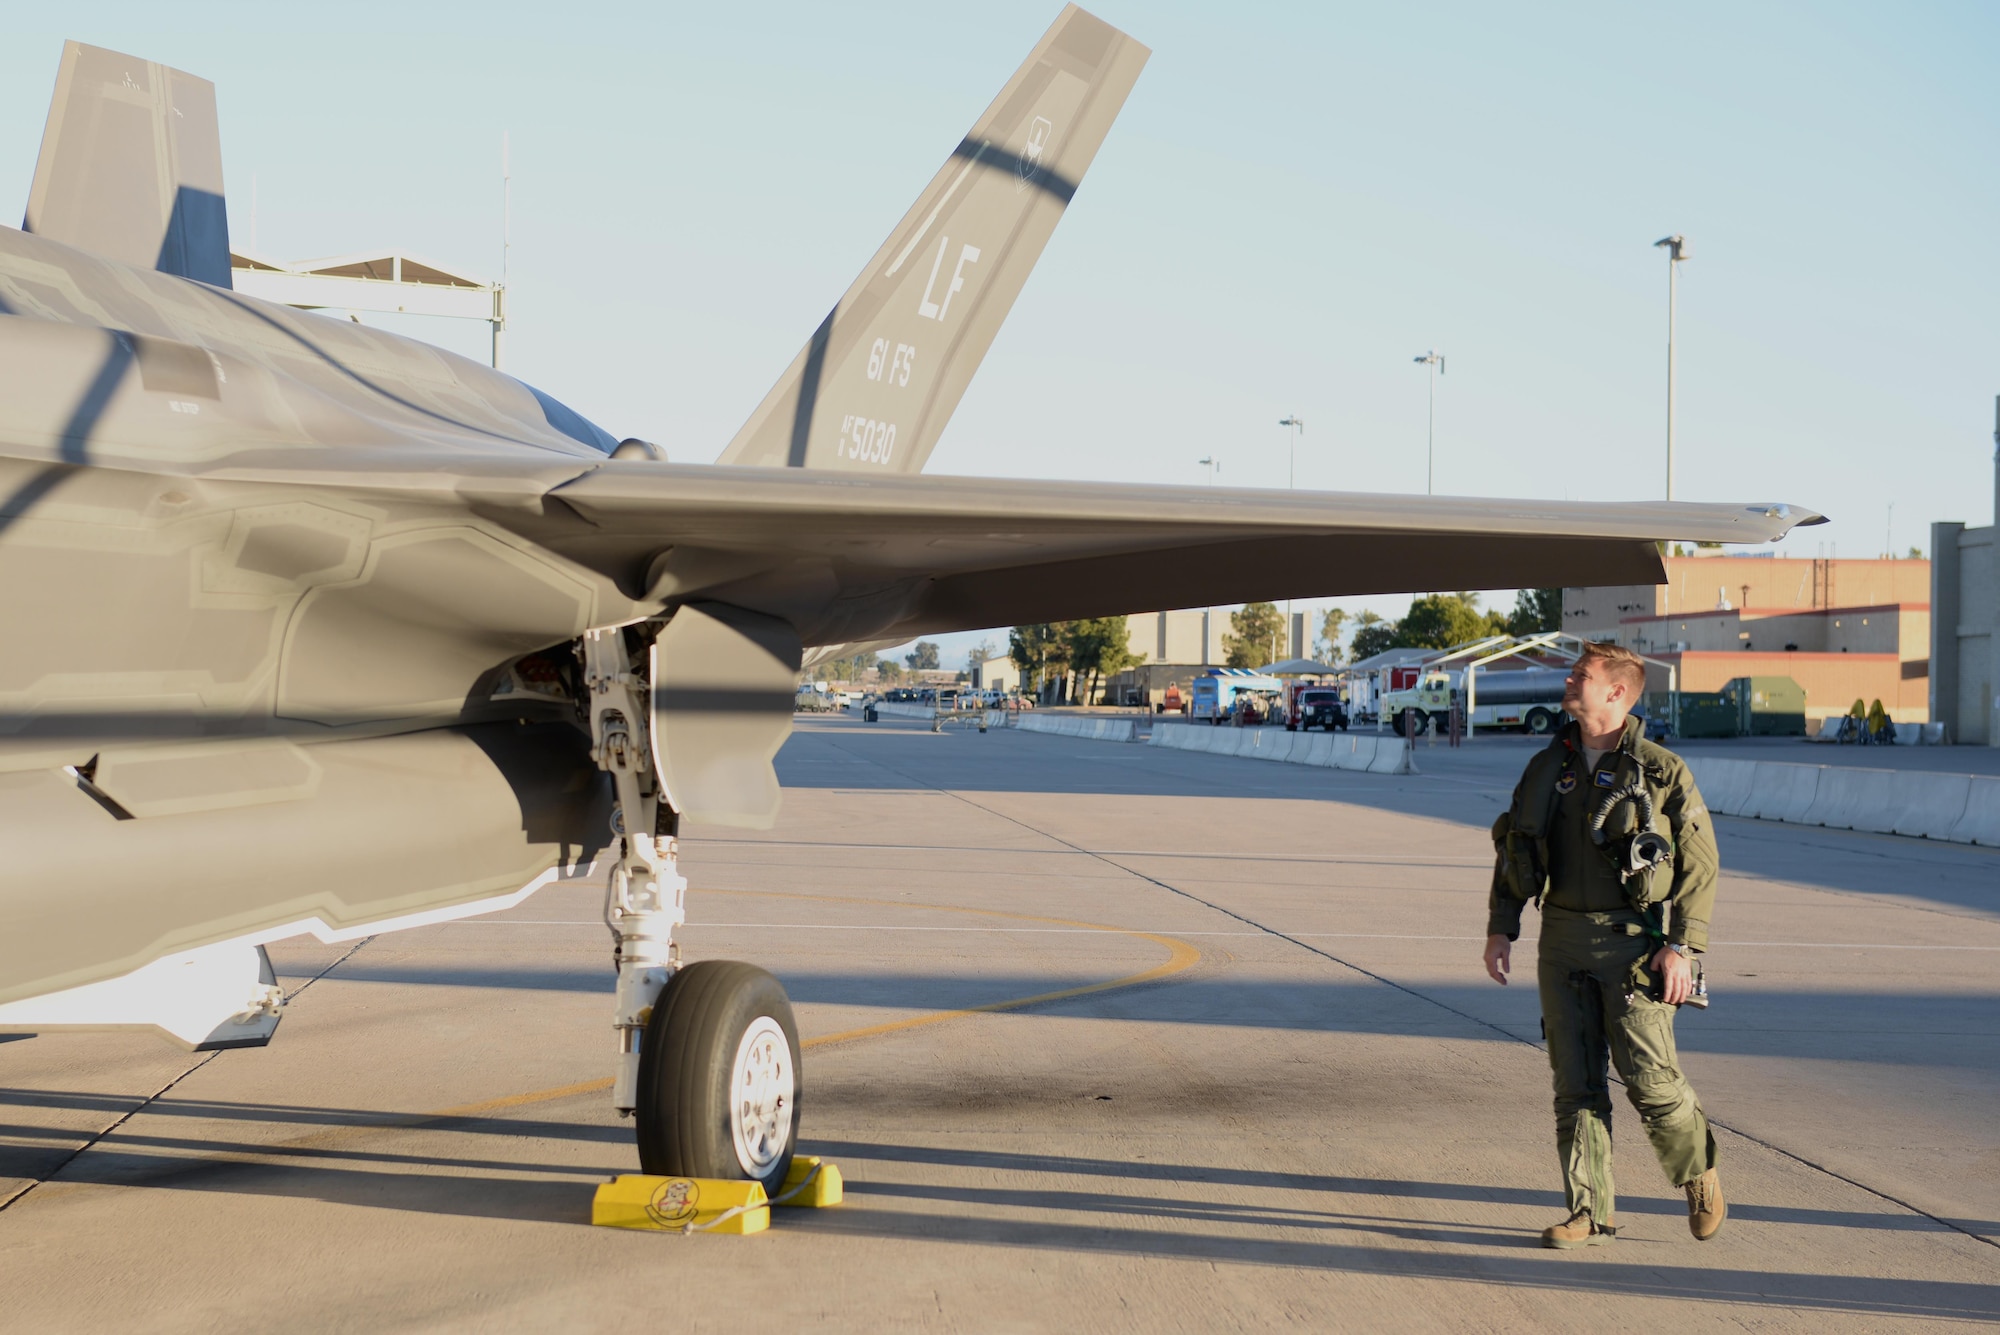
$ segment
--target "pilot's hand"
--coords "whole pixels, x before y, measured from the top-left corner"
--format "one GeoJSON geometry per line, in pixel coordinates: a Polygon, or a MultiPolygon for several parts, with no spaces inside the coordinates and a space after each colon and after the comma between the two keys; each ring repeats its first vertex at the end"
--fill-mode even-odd
{"type": "Polygon", "coordinates": [[[1484,962],[1488,975],[1503,986],[1509,984],[1507,975],[1511,970],[1511,941],[1505,934],[1495,934],[1488,937],[1484,953],[1484,962]]]}
{"type": "Polygon", "coordinates": [[[1686,957],[1671,947],[1662,947],[1652,961],[1652,967],[1663,979],[1662,1000],[1668,1004],[1677,1006],[1685,1002],[1691,994],[1693,984],[1691,967],[1686,957]]]}

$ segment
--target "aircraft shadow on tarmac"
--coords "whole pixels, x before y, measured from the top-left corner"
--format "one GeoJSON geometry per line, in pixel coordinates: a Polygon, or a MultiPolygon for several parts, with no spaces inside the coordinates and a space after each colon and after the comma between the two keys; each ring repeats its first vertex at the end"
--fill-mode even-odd
{"type": "MultiPolygon", "coordinates": [[[[872,1173],[848,1179],[858,1208],[820,1212],[797,1225],[815,1232],[1154,1257],[1160,1256],[1498,1285],[1810,1310],[1967,1320],[2000,1315],[2000,1286],[1880,1277],[1713,1268],[1714,1256],[1702,1254],[1702,1265],[1675,1266],[1672,1254],[1647,1253],[1633,1263],[1598,1253],[1586,1264],[1542,1253],[1529,1232],[1468,1228],[1374,1214],[1257,1207],[1205,1198],[1048,1190],[1051,1172],[1089,1172],[1092,1161],[987,1155],[915,1151],[985,1170],[1033,1172],[1019,1188],[972,1188],[878,1181],[872,1173]],[[1392,1249],[1353,1242],[1247,1236],[1235,1231],[1248,1226],[1394,1237],[1415,1243],[1503,1249],[1475,1254],[1392,1249]],[[907,1209],[867,1210],[871,1199],[1008,1209],[1011,1217],[907,1209]],[[1104,1225],[1105,1214],[1192,1223],[1190,1231],[1104,1225]],[[1095,1216],[1087,1221],[1020,1217],[1023,1208],[1049,1215],[1065,1210],[1095,1216]]],[[[1306,1188],[1389,1198],[1416,1195],[1487,1201],[1502,1198],[1490,1189],[1361,1179],[1304,1179],[1306,1188]]],[[[911,1151],[877,1145],[815,1141],[812,1151],[851,1160],[913,1158],[911,1151]]],[[[1173,1168],[1108,1164],[1119,1175],[1180,1182],[1173,1168]]],[[[1869,1227],[1868,1217],[1825,1212],[1808,1223],[1869,1227]]],[[[1556,1210],[1555,1194],[1522,1193],[1556,1210]]],[[[1617,1251],[1645,1248],[1644,1242],[1626,1242],[1617,1251]]],[[[1211,1183],[1226,1177],[1196,1169],[1211,1183]]]]}
{"type": "MultiPolygon", "coordinates": [[[[1701,1252],[1702,1266],[1676,1266],[1672,1254],[1623,1255],[1649,1244],[1634,1239],[1585,1263],[1542,1255],[1527,1231],[1446,1224],[1379,1213],[1381,1200],[1454,1201],[1559,1208],[1556,1192],[1469,1184],[1305,1174],[833,1140],[807,1140],[801,1149],[850,1163],[848,1207],[788,1216],[788,1232],[1194,1259],[1519,1287],[1943,1320],[1982,1320],[2000,1316],[2000,1286],[1899,1278],[1715,1268],[1716,1253],[1701,1252]],[[1257,1228],[1385,1237],[1422,1245],[1481,1248],[1442,1254],[1345,1241],[1256,1236],[1257,1228]],[[994,1185],[966,1186],[894,1180],[897,1164],[976,1171],[994,1185]],[[1098,1179],[1191,1188],[1179,1194],[1050,1189],[1051,1178],[1098,1179]],[[1373,1212],[1301,1207],[1299,1192],[1370,1199],[1373,1212]],[[1265,1205],[1202,1192],[1215,1188],[1288,1192],[1287,1202],[1265,1205]],[[1106,1226],[1105,1216],[1143,1221],[1145,1226],[1106,1226]],[[926,1201],[953,1208],[909,1209],[926,1201]]],[[[426,1214],[588,1225],[589,1183],[620,1170],[622,1163],[549,1165],[367,1146],[369,1133],[426,1131],[625,1142],[624,1129],[537,1119],[417,1116],[392,1119],[377,1111],[187,1099],[157,1104],[148,1113],[212,1120],[280,1121],[332,1129],[319,1143],[257,1143],[128,1133],[94,1149],[78,1181],[313,1200],[426,1214]],[[517,1176],[524,1173],[561,1174],[557,1180],[517,1176]]],[[[1741,1201],[1731,1206],[1737,1222],[1936,1233],[1937,1226],[1911,1215],[1769,1207],[1741,1201]]],[[[4,1089],[0,1104],[122,1110],[120,1101],[89,1094],[4,1089]]],[[[1627,1196],[1623,1210],[1678,1224],[1679,1203],[1627,1196]]],[[[0,1137],[55,1136],[47,1129],[4,1126],[0,1137]]],[[[15,1171],[19,1146],[0,1152],[0,1172],[15,1171]]]]}
{"type": "MultiPolygon", "coordinates": [[[[1199,976],[1177,978],[1114,993],[1041,1004],[1017,1013],[1247,1028],[1516,1041],[1535,1032],[1538,1013],[1530,972],[1505,992],[1483,979],[1460,985],[1421,984],[1403,991],[1360,977],[1347,981],[1199,976]],[[1412,1012],[1412,996],[1435,1004],[1412,1012]]],[[[1686,1016],[1679,1027],[1680,1046],[1688,1053],[1827,1059],[1984,1071],[2000,1066],[2000,993],[1908,993],[1839,989],[1719,992],[1710,1012],[1686,1016]]],[[[896,1012],[964,1009],[1103,981],[1099,975],[811,972],[779,970],[793,1004],[874,1007],[896,1012]]],[[[597,993],[610,993],[613,979],[601,967],[454,968],[425,963],[369,962],[360,955],[341,967],[341,981],[597,993]]]]}

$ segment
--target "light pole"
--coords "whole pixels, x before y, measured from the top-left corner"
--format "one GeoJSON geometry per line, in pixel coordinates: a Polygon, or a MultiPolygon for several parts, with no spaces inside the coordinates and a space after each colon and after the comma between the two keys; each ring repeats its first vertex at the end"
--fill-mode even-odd
{"type": "Polygon", "coordinates": [[[1677,298],[1677,266],[1689,256],[1685,236],[1674,234],[1654,242],[1655,248],[1667,248],[1669,255],[1669,295],[1667,361],[1666,470],[1666,500],[1674,499],[1675,463],[1674,403],[1675,399],[1675,325],[1677,298]]]}
{"type": "Polygon", "coordinates": [[[1279,421],[1280,425],[1291,429],[1288,465],[1288,488],[1295,487],[1296,442],[1304,427],[1303,419],[1295,413],[1279,421]]]}
{"type": "Polygon", "coordinates": [[[1433,348],[1425,353],[1412,359],[1416,364],[1427,364],[1429,368],[1429,391],[1427,437],[1427,495],[1434,494],[1434,437],[1435,415],[1435,386],[1437,376],[1443,373],[1445,368],[1445,356],[1433,348]]]}
{"type": "Polygon", "coordinates": [[[1198,465],[1206,468],[1210,471],[1206,482],[1211,486],[1216,474],[1219,470],[1220,464],[1219,458],[1212,456],[1198,459],[1198,465]]]}
{"type": "MultiPolygon", "coordinates": [[[[1290,429],[1288,464],[1288,489],[1295,488],[1296,442],[1303,431],[1304,423],[1302,418],[1294,413],[1279,421],[1279,425],[1290,429]]],[[[1288,598],[1286,608],[1284,634],[1288,643],[1292,640],[1293,617],[1293,601],[1288,598]]]]}

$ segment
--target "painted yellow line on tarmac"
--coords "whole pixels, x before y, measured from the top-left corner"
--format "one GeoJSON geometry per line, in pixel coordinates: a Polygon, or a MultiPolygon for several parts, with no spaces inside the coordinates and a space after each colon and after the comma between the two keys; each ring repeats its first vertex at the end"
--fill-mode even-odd
{"type": "MultiPolygon", "coordinates": [[[[973,1015],[999,1013],[1146,984],[1183,972],[1201,960],[1199,948],[1172,936],[1102,924],[978,908],[854,897],[737,890],[703,890],[701,894],[743,896],[879,906],[979,915],[1136,937],[1168,949],[1168,961],[1141,972],[1103,982],[967,1007],[935,1012],[803,1040],[801,1046],[807,1050],[906,1031],[973,1015]]],[[[403,1128],[436,1120],[472,1116],[609,1089],[614,1081],[608,1077],[440,1109],[402,1121],[403,1128]]],[[[394,1122],[379,1129],[394,1129],[394,1122]]]]}

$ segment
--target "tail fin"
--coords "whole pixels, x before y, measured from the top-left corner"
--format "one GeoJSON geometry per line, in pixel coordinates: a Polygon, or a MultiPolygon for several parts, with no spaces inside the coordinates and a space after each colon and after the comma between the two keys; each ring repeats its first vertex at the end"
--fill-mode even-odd
{"type": "Polygon", "coordinates": [[[1150,50],[1072,4],[1064,10],[718,460],[726,464],[914,472],[921,469],[1144,65],[1150,50]]]}
{"type": "Polygon", "coordinates": [[[112,260],[226,287],[232,285],[215,95],[212,83],[159,64],[71,41],[65,44],[54,95],[30,193],[23,229],[112,260]]]}

